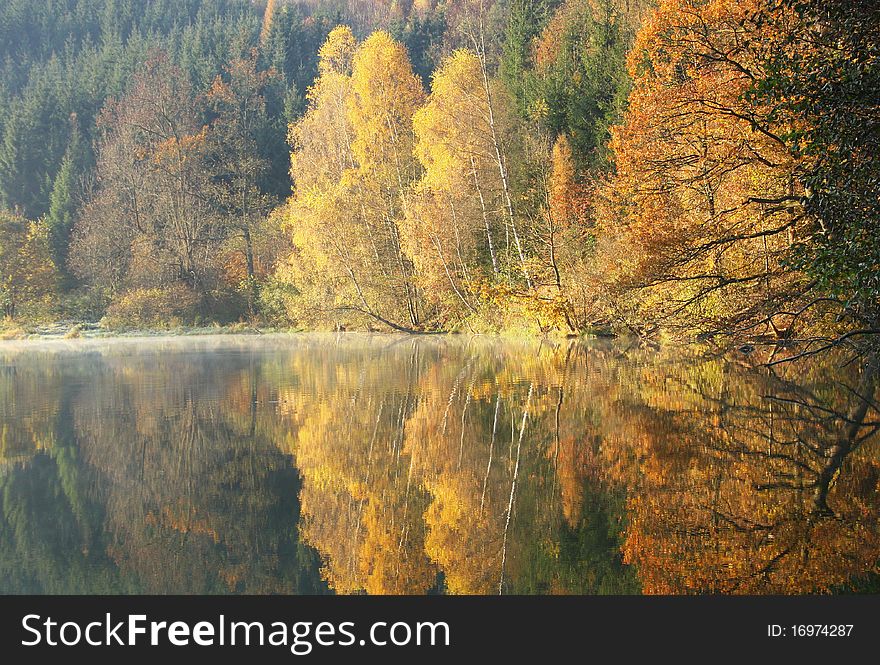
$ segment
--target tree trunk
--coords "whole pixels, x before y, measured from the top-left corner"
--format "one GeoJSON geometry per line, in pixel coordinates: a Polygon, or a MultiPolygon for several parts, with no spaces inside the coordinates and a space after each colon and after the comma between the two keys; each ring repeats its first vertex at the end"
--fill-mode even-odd
{"type": "Polygon", "coordinates": [[[256,288],[255,267],[254,255],[252,237],[249,229],[246,224],[243,229],[243,235],[245,243],[245,250],[247,269],[247,285],[248,311],[251,318],[255,315],[256,288]]]}
{"type": "Polygon", "coordinates": [[[504,580],[508,535],[514,503],[517,482],[520,465],[522,441],[525,428],[528,418],[530,405],[534,390],[534,384],[531,384],[525,406],[516,451],[516,456],[507,511],[502,543],[502,555],[499,585],[499,595],[503,595],[504,585],[504,580]]]}
{"type": "Polygon", "coordinates": [[[486,61],[484,21],[484,8],[481,2],[479,18],[479,34],[477,46],[478,56],[480,63],[484,92],[487,105],[489,127],[497,165],[501,181],[509,227],[512,232],[522,271],[529,289],[532,290],[532,282],[527,268],[523,249],[516,226],[510,190],[508,174],[498,135],[495,119],[494,107],[486,61]]]}
{"type": "Polygon", "coordinates": [[[471,156],[472,173],[479,200],[486,233],[488,247],[492,264],[493,274],[497,275],[499,271],[490,227],[489,220],[484,197],[477,173],[475,159],[471,156]]]}

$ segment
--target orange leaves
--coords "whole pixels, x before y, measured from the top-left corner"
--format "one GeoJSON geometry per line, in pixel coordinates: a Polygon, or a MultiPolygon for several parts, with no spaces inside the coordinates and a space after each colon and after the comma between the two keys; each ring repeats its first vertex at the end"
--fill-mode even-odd
{"type": "Polygon", "coordinates": [[[547,68],[555,62],[559,54],[563,32],[568,21],[570,9],[573,3],[566,3],[557,10],[534,47],[534,59],[536,66],[539,70],[547,68]]]}
{"type": "Polygon", "coordinates": [[[655,11],[644,24],[629,55],[630,74],[636,79],[647,75],[662,79],[676,79],[697,78],[703,71],[730,65],[742,67],[745,74],[754,44],[757,12],[764,4],[759,0],[661,0],[655,11]]]}
{"type": "Polygon", "coordinates": [[[783,268],[791,238],[783,231],[793,224],[790,209],[769,209],[753,203],[757,199],[783,197],[792,193],[794,165],[782,142],[761,124],[766,110],[752,106],[743,97],[759,70],[764,26],[754,18],[759,1],[731,2],[727,0],[666,0],[660,4],[638,35],[628,61],[634,82],[624,123],[613,130],[611,145],[618,171],[605,198],[615,203],[599,221],[610,233],[602,240],[609,258],[626,253],[613,277],[619,285],[651,287],[639,293],[643,318],[696,329],[729,325],[754,309],[761,300],[774,298],[774,288],[795,290],[790,283],[798,277],[783,268]]]}
{"type": "Polygon", "coordinates": [[[206,97],[213,102],[228,103],[233,100],[233,94],[231,89],[227,83],[223,81],[222,77],[217,76],[214,80],[210,88],[206,94],[206,97]]]}
{"type": "Polygon", "coordinates": [[[260,36],[260,41],[263,45],[266,41],[270,32],[274,15],[276,2],[275,0],[267,0],[263,18],[260,36]]]}
{"type": "Polygon", "coordinates": [[[167,160],[178,160],[182,163],[195,157],[205,148],[208,129],[205,125],[198,133],[185,135],[181,137],[171,136],[152,148],[152,160],[157,165],[167,160]]]}
{"type": "Polygon", "coordinates": [[[580,197],[582,190],[575,181],[575,173],[570,142],[566,136],[562,135],[555,142],[552,149],[551,157],[549,190],[548,194],[550,213],[559,224],[566,225],[571,223],[576,217],[580,203],[580,197]]]}

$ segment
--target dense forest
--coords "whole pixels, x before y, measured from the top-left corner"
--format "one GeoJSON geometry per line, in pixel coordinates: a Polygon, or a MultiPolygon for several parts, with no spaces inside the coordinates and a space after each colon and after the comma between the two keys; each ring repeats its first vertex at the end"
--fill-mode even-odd
{"type": "Polygon", "coordinates": [[[295,329],[370,329],[426,332],[631,333],[639,336],[763,341],[808,340],[807,354],[841,342],[875,340],[880,329],[880,19],[876,0],[414,0],[253,1],[231,0],[7,0],[0,8],[0,289],[8,332],[38,320],[100,321],[109,329],[238,322],[295,329]]]}

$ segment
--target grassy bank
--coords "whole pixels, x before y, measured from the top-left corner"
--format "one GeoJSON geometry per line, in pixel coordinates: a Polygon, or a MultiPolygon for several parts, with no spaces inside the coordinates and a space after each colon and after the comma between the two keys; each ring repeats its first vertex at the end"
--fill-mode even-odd
{"type": "Polygon", "coordinates": [[[258,327],[245,323],[238,323],[226,325],[190,326],[171,326],[159,328],[106,328],[97,323],[74,321],[63,321],[48,323],[27,323],[7,320],[0,322],[0,341],[24,340],[73,339],[85,339],[127,337],[176,336],[189,336],[233,334],[257,334],[292,331],[258,327]]]}
{"type": "MultiPolygon", "coordinates": [[[[299,328],[288,328],[242,322],[196,326],[173,324],[156,326],[107,327],[98,322],[71,321],[15,321],[7,319],[0,321],[0,341],[64,339],[68,340],[131,337],[204,336],[209,335],[251,335],[311,332],[347,332],[344,328],[340,330],[314,330],[299,328]]],[[[561,333],[540,333],[522,328],[513,328],[500,331],[457,331],[439,332],[429,334],[466,334],[514,339],[595,337],[608,338],[618,336],[605,329],[590,330],[577,335],[561,333]]],[[[373,329],[355,329],[350,332],[378,333],[384,331],[373,329]]],[[[400,334],[390,330],[384,330],[390,334],[400,334]]]]}

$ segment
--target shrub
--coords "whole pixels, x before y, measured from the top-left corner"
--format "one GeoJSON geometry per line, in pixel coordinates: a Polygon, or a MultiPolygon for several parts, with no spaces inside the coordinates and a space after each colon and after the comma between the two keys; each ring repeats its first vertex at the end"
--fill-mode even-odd
{"type": "Polygon", "coordinates": [[[273,277],[260,286],[258,305],[261,315],[269,324],[281,327],[287,327],[293,324],[290,308],[290,304],[299,294],[296,288],[292,285],[273,277]]]}
{"type": "Polygon", "coordinates": [[[82,335],[82,325],[74,325],[65,333],[64,338],[67,339],[79,339],[82,335]]]}
{"type": "Polygon", "coordinates": [[[12,323],[6,322],[9,320],[0,321],[0,341],[8,341],[22,339],[27,336],[26,330],[21,327],[12,323]]]}
{"type": "Polygon", "coordinates": [[[141,328],[166,328],[174,326],[191,324],[199,316],[202,300],[199,294],[183,284],[176,284],[161,288],[149,288],[132,290],[119,297],[111,303],[102,321],[104,327],[112,329],[141,328]]]}

